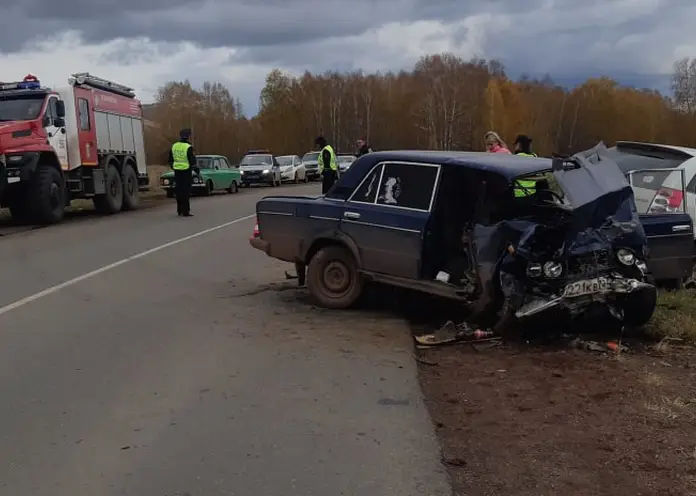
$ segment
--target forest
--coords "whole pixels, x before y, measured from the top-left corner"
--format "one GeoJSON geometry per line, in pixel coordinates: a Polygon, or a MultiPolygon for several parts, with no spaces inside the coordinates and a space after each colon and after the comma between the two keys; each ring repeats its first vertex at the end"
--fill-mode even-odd
{"type": "Polygon", "coordinates": [[[554,83],[551,74],[540,80],[523,76],[514,82],[507,76],[503,65],[499,61],[476,59],[467,61],[448,53],[425,56],[409,71],[366,74],[361,72],[310,74],[294,77],[277,69],[270,72],[260,93],[260,112],[252,119],[246,118],[239,100],[220,82],[207,82],[195,89],[188,81],[172,81],[162,86],[147,118],[157,123],[157,127],[148,127],[146,139],[150,163],[163,163],[170,143],[177,138],[179,128],[188,127],[194,129],[194,143],[197,153],[223,154],[236,162],[250,148],[266,148],[277,154],[302,154],[311,149],[316,136],[323,134],[339,152],[350,153],[357,138],[364,138],[376,149],[483,150],[483,133],[494,129],[511,145],[517,134],[523,133],[533,137],[535,151],[544,157],[554,153],[566,154],[591,147],[600,141],[610,144],[617,140],[645,141],[696,147],[696,58],[684,58],[674,63],[671,95],[664,95],[655,90],[626,87],[607,77],[591,78],[573,89],[566,89],[554,83]]]}

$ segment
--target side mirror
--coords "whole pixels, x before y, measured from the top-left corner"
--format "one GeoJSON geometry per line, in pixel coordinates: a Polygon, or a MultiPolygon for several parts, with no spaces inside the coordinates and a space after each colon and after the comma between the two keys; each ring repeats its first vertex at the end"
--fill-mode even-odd
{"type": "Polygon", "coordinates": [[[61,100],[57,100],[56,103],[56,115],[60,118],[64,118],[66,115],[65,102],[61,100]]]}
{"type": "Polygon", "coordinates": [[[54,119],[54,125],[57,127],[65,127],[66,123],[64,117],[58,117],[54,119]]]}

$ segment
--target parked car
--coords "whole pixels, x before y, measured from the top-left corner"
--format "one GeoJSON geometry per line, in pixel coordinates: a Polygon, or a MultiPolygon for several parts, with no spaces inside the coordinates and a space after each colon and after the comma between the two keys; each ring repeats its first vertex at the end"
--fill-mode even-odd
{"type": "Polygon", "coordinates": [[[337,159],[339,171],[342,174],[346,172],[357,158],[356,156],[352,155],[337,155],[337,159]]]}
{"type": "Polygon", "coordinates": [[[320,180],[320,175],[318,165],[318,160],[319,154],[318,150],[313,152],[308,152],[302,157],[302,161],[305,167],[306,173],[309,180],[320,180]]]}
{"type": "Polygon", "coordinates": [[[280,166],[274,156],[267,150],[251,150],[240,160],[240,169],[242,185],[247,187],[253,184],[267,184],[275,187],[280,185],[282,181],[280,166]]]}
{"type": "MultiPolygon", "coordinates": [[[[328,194],[321,197],[266,197],[257,203],[257,224],[249,243],[272,257],[296,264],[300,283],[305,279],[310,293],[320,305],[330,308],[349,308],[360,296],[366,279],[458,300],[470,310],[474,322],[499,329],[521,319],[559,309],[570,315],[603,310],[632,327],[648,322],[656,306],[656,293],[647,264],[648,240],[635,210],[632,189],[615,163],[579,154],[566,159],[527,158],[510,155],[464,152],[393,151],[372,153],[359,158],[328,194]],[[517,197],[521,178],[535,180],[535,189],[517,197]]],[[[674,218],[655,225],[669,231],[674,218]]]]}
{"type": "MultiPolygon", "coordinates": [[[[192,179],[192,190],[193,194],[201,194],[207,196],[216,191],[224,190],[230,193],[236,193],[241,183],[241,175],[238,166],[230,164],[226,157],[219,155],[197,155],[197,161],[198,173],[194,173],[192,179]]],[[[174,171],[168,171],[160,176],[160,186],[166,191],[167,197],[172,198],[175,196],[175,178],[174,171]]]]}
{"type": "Polygon", "coordinates": [[[276,158],[281,170],[281,177],[282,181],[295,182],[293,183],[308,182],[306,171],[301,159],[298,155],[287,155],[285,156],[278,156],[276,158]]]}
{"type": "MultiPolygon", "coordinates": [[[[696,220],[696,149],[669,145],[623,141],[618,141],[615,146],[607,149],[606,153],[629,179],[634,191],[636,206],[640,214],[679,214],[688,213],[693,224],[696,220]]],[[[687,267],[683,266],[684,259],[683,254],[684,244],[676,245],[680,248],[676,251],[673,236],[677,235],[678,231],[673,231],[668,238],[654,237],[651,241],[651,260],[652,270],[665,278],[669,275],[676,285],[696,288],[696,264],[694,260],[687,267]]],[[[683,237],[691,233],[696,238],[696,234],[684,224],[673,226],[682,230],[683,237]]],[[[691,249],[696,253],[696,239],[691,249]]]]}

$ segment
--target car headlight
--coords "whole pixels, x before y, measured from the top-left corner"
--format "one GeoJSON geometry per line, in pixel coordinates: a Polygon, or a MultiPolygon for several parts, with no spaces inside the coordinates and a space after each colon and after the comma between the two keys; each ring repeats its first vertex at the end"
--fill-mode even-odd
{"type": "Polygon", "coordinates": [[[538,277],[542,275],[542,267],[540,263],[530,263],[527,267],[526,271],[527,275],[528,276],[533,278],[538,277]]]}
{"type": "Polygon", "coordinates": [[[0,154],[0,165],[4,165],[6,161],[6,156],[4,154],[0,154]]]}
{"type": "Polygon", "coordinates": [[[170,182],[169,179],[163,179],[163,181],[162,181],[164,185],[169,185],[170,182]]]}
{"type": "Polygon", "coordinates": [[[629,266],[634,264],[636,260],[634,253],[627,249],[622,249],[618,250],[616,254],[618,261],[624,265],[629,266]]]}
{"type": "Polygon", "coordinates": [[[198,177],[194,177],[193,179],[193,183],[197,184],[200,183],[200,179],[198,177]]]}
{"type": "Polygon", "coordinates": [[[563,272],[563,268],[561,264],[557,262],[553,261],[549,261],[544,264],[543,269],[545,276],[551,278],[556,278],[560,276],[563,272]]]}
{"type": "Polygon", "coordinates": [[[244,175],[244,171],[242,170],[240,170],[240,175],[244,175]]]}
{"type": "Polygon", "coordinates": [[[266,168],[265,170],[263,170],[262,174],[268,174],[269,172],[268,168],[267,170],[266,168]]]}

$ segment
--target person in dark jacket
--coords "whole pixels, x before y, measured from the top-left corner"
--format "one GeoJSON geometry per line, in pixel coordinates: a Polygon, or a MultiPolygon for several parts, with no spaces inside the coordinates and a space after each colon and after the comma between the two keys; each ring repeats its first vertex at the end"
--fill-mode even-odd
{"type": "Polygon", "coordinates": [[[323,136],[318,136],[315,141],[315,148],[321,152],[318,158],[318,166],[320,174],[322,178],[322,194],[326,194],[334,184],[338,178],[338,165],[335,153],[332,147],[327,142],[323,136]]]}
{"type": "Polygon", "coordinates": [[[532,150],[532,139],[528,136],[520,133],[517,137],[514,143],[514,154],[521,156],[538,157],[532,150]]]}
{"type": "Polygon", "coordinates": [[[190,198],[192,178],[192,172],[198,170],[197,165],[197,161],[190,140],[192,133],[190,129],[182,129],[180,132],[180,140],[174,143],[169,151],[168,163],[174,171],[176,202],[177,200],[177,215],[191,218],[190,205],[190,198]]]}
{"type": "Polygon", "coordinates": [[[358,150],[357,155],[359,157],[365,155],[365,154],[373,152],[373,150],[367,143],[364,139],[361,139],[357,140],[356,145],[358,150]]]}

